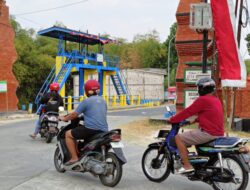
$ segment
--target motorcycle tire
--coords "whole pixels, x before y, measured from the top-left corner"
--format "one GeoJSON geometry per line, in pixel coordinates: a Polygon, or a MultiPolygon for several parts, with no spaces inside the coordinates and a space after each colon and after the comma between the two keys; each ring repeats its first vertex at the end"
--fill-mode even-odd
{"type": "Polygon", "coordinates": [[[64,173],[66,170],[60,166],[64,163],[63,162],[59,148],[60,147],[57,147],[54,154],[54,164],[57,171],[61,173],[64,173]]]}
{"type": "Polygon", "coordinates": [[[121,162],[119,160],[115,154],[111,152],[108,152],[105,157],[105,162],[109,163],[114,165],[114,172],[113,170],[112,175],[108,174],[109,175],[99,175],[99,178],[102,184],[109,187],[113,187],[117,185],[120,181],[122,176],[123,170],[121,162]],[[109,181],[108,177],[111,177],[111,180],[109,181]],[[111,162],[109,161],[110,159],[111,161],[111,162]]]}
{"type": "Polygon", "coordinates": [[[48,133],[46,137],[46,143],[50,143],[51,142],[53,138],[53,134],[49,133],[48,133]]]}
{"type": "MultiPolygon", "coordinates": [[[[247,171],[245,171],[244,167],[240,160],[237,156],[236,156],[227,155],[223,156],[223,164],[225,160],[231,160],[236,163],[237,163],[241,171],[242,175],[242,182],[240,186],[238,187],[235,188],[237,189],[231,189],[234,190],[245,190],[248,184],[249,179],[249,175],[247,171]]],[[[218,182],[213,182],[212,187],[213,185],[214,190],[219,190],[223,189],[224,190],[228,189],[228,187],[223,188],[219,186],[218,182]]],[[[218,166],[215,164],[219,162],[218,159],[215,159],[212,163],[213,166],[218,166]]],[[[228,168],[224,166],[225,168],[230,169],[234,172],[237,170],[234,168],[228,168]]],[[[224,185],[226,183],[221,183],[224,185]]],[[[229,186],[230,184],[227,183],[229,186]]]]}
{"type": "MultiPolygon", "coordinates": [[[[156,156],[158,155],[158,151],[159,147],[151,147],[147,148],[143,155],[141,165],[142,163],[142,168],[143,172],[147,178],[151,181],[160,183],[161,182],[167,178],[169,176],[170,172],[170,168],[168,163],[168,159],[167,158],[163,158],[167,160],[166,166],[166,170],[164,171],[163,172],[161,176],[156,177],[151,175],[149,170],[146,165],[146,160],[148,156],[149,156],[152,151],[156,151],[157,152],[156,156]]],[[[151,161],[150,159],[150,167],[152,167],[153,158],[151,161]]],[[[162,165],[162,163],[160,163],[159,167],[163,166],[162,165]]],[[[156,167],[155,171],[157,169],[156,167]]]]}

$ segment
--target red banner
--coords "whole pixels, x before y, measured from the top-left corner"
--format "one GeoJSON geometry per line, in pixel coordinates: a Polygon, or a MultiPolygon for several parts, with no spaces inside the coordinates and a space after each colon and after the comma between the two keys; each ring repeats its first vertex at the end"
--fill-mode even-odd
{"type": "Polygon", "coordinates": [[[216,38],[216,43],[218,50],[218,59],[222,85],[224,87],[246,87],[246,69],[245,64],[243,60],[239,51],[238,46],[236,35],[237,35],[236,28],[236,19],[234,10],[235,10],[234,4],[232,0],[211,0],[211,4],[213,20],[216,38]]]}

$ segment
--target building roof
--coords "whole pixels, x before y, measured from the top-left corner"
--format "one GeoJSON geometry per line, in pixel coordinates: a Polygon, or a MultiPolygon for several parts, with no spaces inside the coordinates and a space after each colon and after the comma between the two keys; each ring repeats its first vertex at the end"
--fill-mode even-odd
{"type": "Polygon", "coordinates": [[[74,30],[60,27],[54,26],[43,30],[39,30],[38,35],[50,37],[58,39],[62,39],[66,41],[68,41],[86,44],[93,45],[100,44],[104,45],[102,44],[114,43],[115,41],[111,39],[98,36],[99,35],[95,35],[74,30]]]}

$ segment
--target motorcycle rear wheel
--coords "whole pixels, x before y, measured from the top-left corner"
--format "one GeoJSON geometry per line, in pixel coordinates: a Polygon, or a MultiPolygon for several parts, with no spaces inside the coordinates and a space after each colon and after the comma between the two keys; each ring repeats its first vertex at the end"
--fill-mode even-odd
{"type": "Polygon", "coordinates": [[[58,172],[63,173],[66,171],[63,167],[62,169],[63,162],[62,157],[60,152],[59,147],[57,147],[54,154],[54,163],[55,167],[58,172]]]}
{"type": "MultiPolygon", "coordinates": [[[[239,184],[233,183],[235,182],[227,183],[213,182],[213,188],[216,190],[245,190],[248,184],[249,179],[249,175],[247,171],[245,171],[244,167],[240,160],[239,161],[238,157],[232,156],[223,156],[223,164],[224,168],[231,170],[235,175],[234,179],[236,180],[234,181],[238,181],[239,184]]],[[[214,166],[219,167],[220,167],[219,161],[217,158],[213,163],[214,166]]]]}
{"type": "Polygon", "coordinates": [[[166,159],[161,156],[165,156],[164,154],[160,154],[160,157],[158,158],[162,158],[164,159],[163,162],[160,162],[160,159],[156,160],[156,158],[158,155],[159,154],[158,147],[149,147],[144,153],[142,159],[142,168],[145,175],[150,181],[157,182],[161,182],[166,179],[169,175],[170,174],[170,170],[167,157],[166,159]],[[158,173],[160,175],[154,175],[158,173]]]}
{"type": "Polygon", "coordinates": [[[53,134],[52,134],[48,132],[46,138],[46,143],[50,143],[51,142],[53,138],[53,134]]]}
{"type": "Polygon", "coordinates": [[[106,163],[111,164],[112,164],[114,168],[111,174],[109,173],[105,175],[99,175],[100,180],[102,184],[109,187],[113,187],[117,185],[120,181],[122,176],[123,171],[121,162],[119,160],[114,153],[110,152],[109,151],[106,155],[105,160],[106,163]]]}

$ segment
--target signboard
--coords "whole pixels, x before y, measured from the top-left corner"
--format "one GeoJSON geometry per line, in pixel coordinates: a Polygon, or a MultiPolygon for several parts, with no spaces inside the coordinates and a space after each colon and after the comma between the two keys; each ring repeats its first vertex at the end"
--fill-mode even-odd
{"type": "Polygon", "coordinates": [[[97,54],[97,62],[103,62],[104,58],[103,59],[103,54],[97,54]]]}
{"type": "Polygon", "coordinates": [[[195,100],[196,99],[199,97],[198,91],[196,90],[185,90],[185,99],[184,104],[185,108],[191,105],[195,100]]]}
{"type": "Polygon", "coordinates": [[[211,70],[208,70],[207,73],[203,74],[201,69],[186,69],[185,72],[185,76],[184,83],[189,84],[195,84],[198,79],[203,76],[206,76],[211,77],[211,70]]]}
{"type": "Polygon", "coordinates": [[[7,81],[0,81],[0,93],[3,92],[7,92],[7,81]]]}

